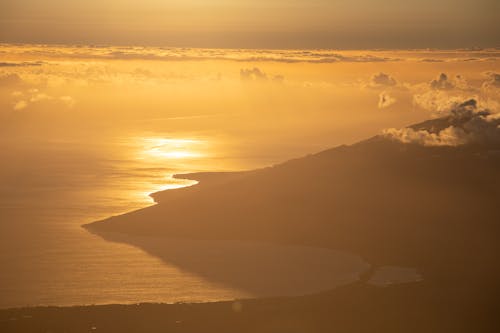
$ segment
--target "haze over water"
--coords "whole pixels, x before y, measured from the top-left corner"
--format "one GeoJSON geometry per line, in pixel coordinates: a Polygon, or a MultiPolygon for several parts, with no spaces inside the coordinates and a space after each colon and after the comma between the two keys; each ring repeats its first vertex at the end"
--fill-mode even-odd
{"type": "Polygon", "coordinates": [[[164,166],[158,166],[155,158],[147,159],[141,158],[140,146],[117,145],[114,149],[130,159],[120,159],[116,156],[90,160],[85,152],[95,148],[73,143],[50,143],[50,149],[36,148],[39,152],[44,150],[46,158],[42,161],[32,157],[29,152],[16,152],[16,158],[2,162],[2,175],[9,172],[10,165],[22,179],[4,179],[1,189],[0,258],[1,271],[0,280],[1,307],[45,304],[56,305],[151,301],[155,302],[194,301],[221,299],[243,296],[243,292],[216,285],[171,266],[165,265],[158,260],[133,247],[109,242],[84,230],[80,225],[112,215],[151,205],[152,201],[147,194],[162,189],[190,183],[167,179],[170,174],[195,170],[184,167],[180,169],[174,159],[165,159],[164,166]]]}
{"type": "MultiPolygon", "coordinates": [[[[47,158],[37,162],[26,152],[8,150],[17,157],[2,164],[3,181],[1,189],[0,278],[1,307],[17,307],[29,305],[67,305],[154,302],[201,302],[270,295],[294,293],[299,294],[327,289],[355,278],[357,271],[365,269],[365,263],[353,256],[339,255],[333,251],[233,242],[202,243],[179,240],[161,240],[162,244],[171,243],[171,252],[184,254],[207,262],[216,259],[215,266],[222,257],[235,268],[240,263],[270,282],[257,285],[258,293],[213,281],[156,258],[133,246],[107,241],[81,228],[83,224],[153,204],[148,194],[155,191],[192,185],[194,181],[172,179],[172,174],[206,170],[208,165],[221,165],[220,161],[211,161],[208,143],[200,140],[164,138],[133,138],[133,140],[111,143],[114,155],[89,159],[88,151],[98,152],[99,148],[79,143],[49,143],[47,147],[38,146],[36,150],[47,158]],[[275,279],[282,279],[289,274],[301,276],[302,261],[319,261],[315,267],[326,274],[321,278],[311,268],[309,275],[320,282],[303,284],[302,288],[275,288],[275,279]],[[256,265],[246,265],[249,256],[268,256],[256,265]],[[277,275],[273,266],[277,259],[286,268],[277,275]],[[24,181],[9,179],[8,174],[21,176],[24,181]],[[205,256],[210,251],[221,252],[205,256]],[[88,162],[95,167],[88,168],[88,162]]],[[[213,267],[216,271],[225,268],[213,267]]]]}

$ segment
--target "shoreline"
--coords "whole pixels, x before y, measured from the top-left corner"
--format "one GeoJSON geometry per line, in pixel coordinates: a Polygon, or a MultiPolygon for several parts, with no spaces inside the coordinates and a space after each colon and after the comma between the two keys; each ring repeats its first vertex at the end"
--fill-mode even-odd
{"type": "Polygon", "coordinates": [[[477,316],[481,316],[481,309],[470,310],[463,303],[452,301],[455,296],[453,291],[439,291],[439,286],[428,282],[414,284],[398,285],[381,288],[358,283],[321,293],[307,296],[254,299],[206,303],[184,303],[168,304],[146,303],[123,305],[118,304],[66,307],[45,307],[10,309],[0,309],[0,331],[7,333],[14,332],[32,332],[49,331],[54,333],[65,332],[186,332],[228,333],[239,332],[279,332],[284,331],[292,333],[315,332],[381,332],[392,333],[407,332],[412,333],[431,332],[458,332],[485,331],[495,325],[494,320],[491,316],[482,321],[477,321],[477,316]],[[447,300],[447,307],[443,308],[440,304],[447,300]]]}

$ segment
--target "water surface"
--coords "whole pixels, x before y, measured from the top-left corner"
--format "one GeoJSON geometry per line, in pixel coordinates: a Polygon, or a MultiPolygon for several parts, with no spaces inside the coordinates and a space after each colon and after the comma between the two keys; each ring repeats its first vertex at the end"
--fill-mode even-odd
{"type": "MultiPolygon", "coordinates": [[[[152,302],[199,302],[274,295],[294,295],[320,291],[355,280],[367,266],[359,258],[329,250],[232,242],[204,242],[136,240],[130,245],[119,242],[110,242],[83,229],[83,224],[153,204],[148,192],[189,185],[193,182],[172,179],[171,174],[210,170],[211,157],[203,151],[203,143],[187,139],[161,139],[153,138],[130,144],[119,143],[105,151],[100,146],[62,142],[5,149],[5,158],[0,170],[0,307],[17,307],[29,305],[65,305],[152,302]]],[[[222,166],[219,157],[212,165],[222,166]]]]}

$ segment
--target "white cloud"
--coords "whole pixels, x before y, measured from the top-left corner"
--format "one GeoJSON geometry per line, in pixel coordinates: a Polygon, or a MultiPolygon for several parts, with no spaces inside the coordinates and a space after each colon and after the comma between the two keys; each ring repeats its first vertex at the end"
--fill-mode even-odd
{"type": "Polygon", "coordinates": [[[34,103],[35,102],[43,101],[52,99],[52,97],[47,95],[43,93],[36,93],[32,95],[30,99],[30,102],[34,103]]]}
{"type": "Polygon", "coordinates": [[[75,103],[75,99],[70,96],[66,96],[54,97],[39,91],[36,87],[23,92],[21,91],[17,91],[12,94],[12,96],[17,98],[26,97],[25,99],[19,100],[15,102],[13,106],[14,110],[20,110],[24,109],[30,105],[39,103],[45,101],[49,101],[52,103],[60,103],[68,107],[73,107],[75,103]]]}
{"type": "Polygon", "coordinates": [[[490,98],[482,92],[480,88],[471,86],[462,75],[456,75],[451,79],[447,74],[441,73],[437,78],[433,80],[428,84],[418,84],[411,87],[411,91],[413,91],[413,101],[414,105],[431,112],[436,116],[440,116],[451,111],[461,104],[463,100],[474,99],[479,102],[484,106],[490,98]]]}
{"type": "Polygon", "coordinates": [[[385,91],[381,93],[380,92],[379,99],[378,108],[382,109],[387,108],[391,106],[396,103],[396,98],[395,98],[391,96],[386,92],[385,91]]]}
{"type": "Polygon", "coordinates": [[[17,102],[16,102],[13,107],[14,110],[20,110],[25,109],[28,105],[28,103],[26,101],[22,100],[17,102]]]}
{"type": "Polygon", "coordinates": [[[59,100],[63,102],[65,105],[69,107],[73,107],[75,105],[76,101],[70,96],[63,96],[59,97],[59,100]]]}
{"type": "Polygon", "coordinates": [[[398,129],[393,128],[384,130],[383,135],[391,139],[406,143],[418,144],[426,146],[456,146],[473,143],[500,143],[500,118],[499,114],[493,114],[488,110],[477,110],[477,101],[472,99],[462,103],[453,109],[448,117],[437,120],[445,122],[438,129],[430,128],[414,128],[414,127],[398,129]]]}
{"type": "Polygon", "coordinates": [[[432,112],[438,116],[449,112],[461,103],[466,97],[461,95],[457,96],[444,91],[430,90],[420,94],[415,94],[413,97],[413,101],[415,105],[420,107],[425,110],[432,112]]]}

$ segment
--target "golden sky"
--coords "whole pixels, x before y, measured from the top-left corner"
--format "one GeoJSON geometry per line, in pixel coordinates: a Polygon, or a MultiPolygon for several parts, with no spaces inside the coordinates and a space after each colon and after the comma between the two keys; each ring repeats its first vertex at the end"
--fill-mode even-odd
{"type": "Polygon", "coordinates": [[[286,48],[417,48],[427,47],[442,48],[473,47],[494,47],[499,45],[500,2],[496,0],[336,0],[99,0],[3,0],[0,4],[0,41],[7,42],[78,43],[98,43],[128,45],[157,45],[203,47],[286,48]]]}
{"type": "MultiPolygon", "coordinates": [[[[496,112],[500,111],[499,49],[441,51],[437,50],[397,51],[267,50],[216,49],[148,47],[14,45],[0,44],[0,142],[14,143],[18,146],[38,147],[44,142],[63,141],[105,144],[126,138],[176,138],[207,142],[208,146],[197,146],[202,152],[208,149],[227,156],[240,157],[262,156],[271,158],[261,163],[277,162],[341,144],[348,144],[380,133],[385,128],[405,126],[447,112],[455,105],[474,97],[481,106],[496,112]]],[[[181,148],[177,153],[184,154],[181,148]]]]}

